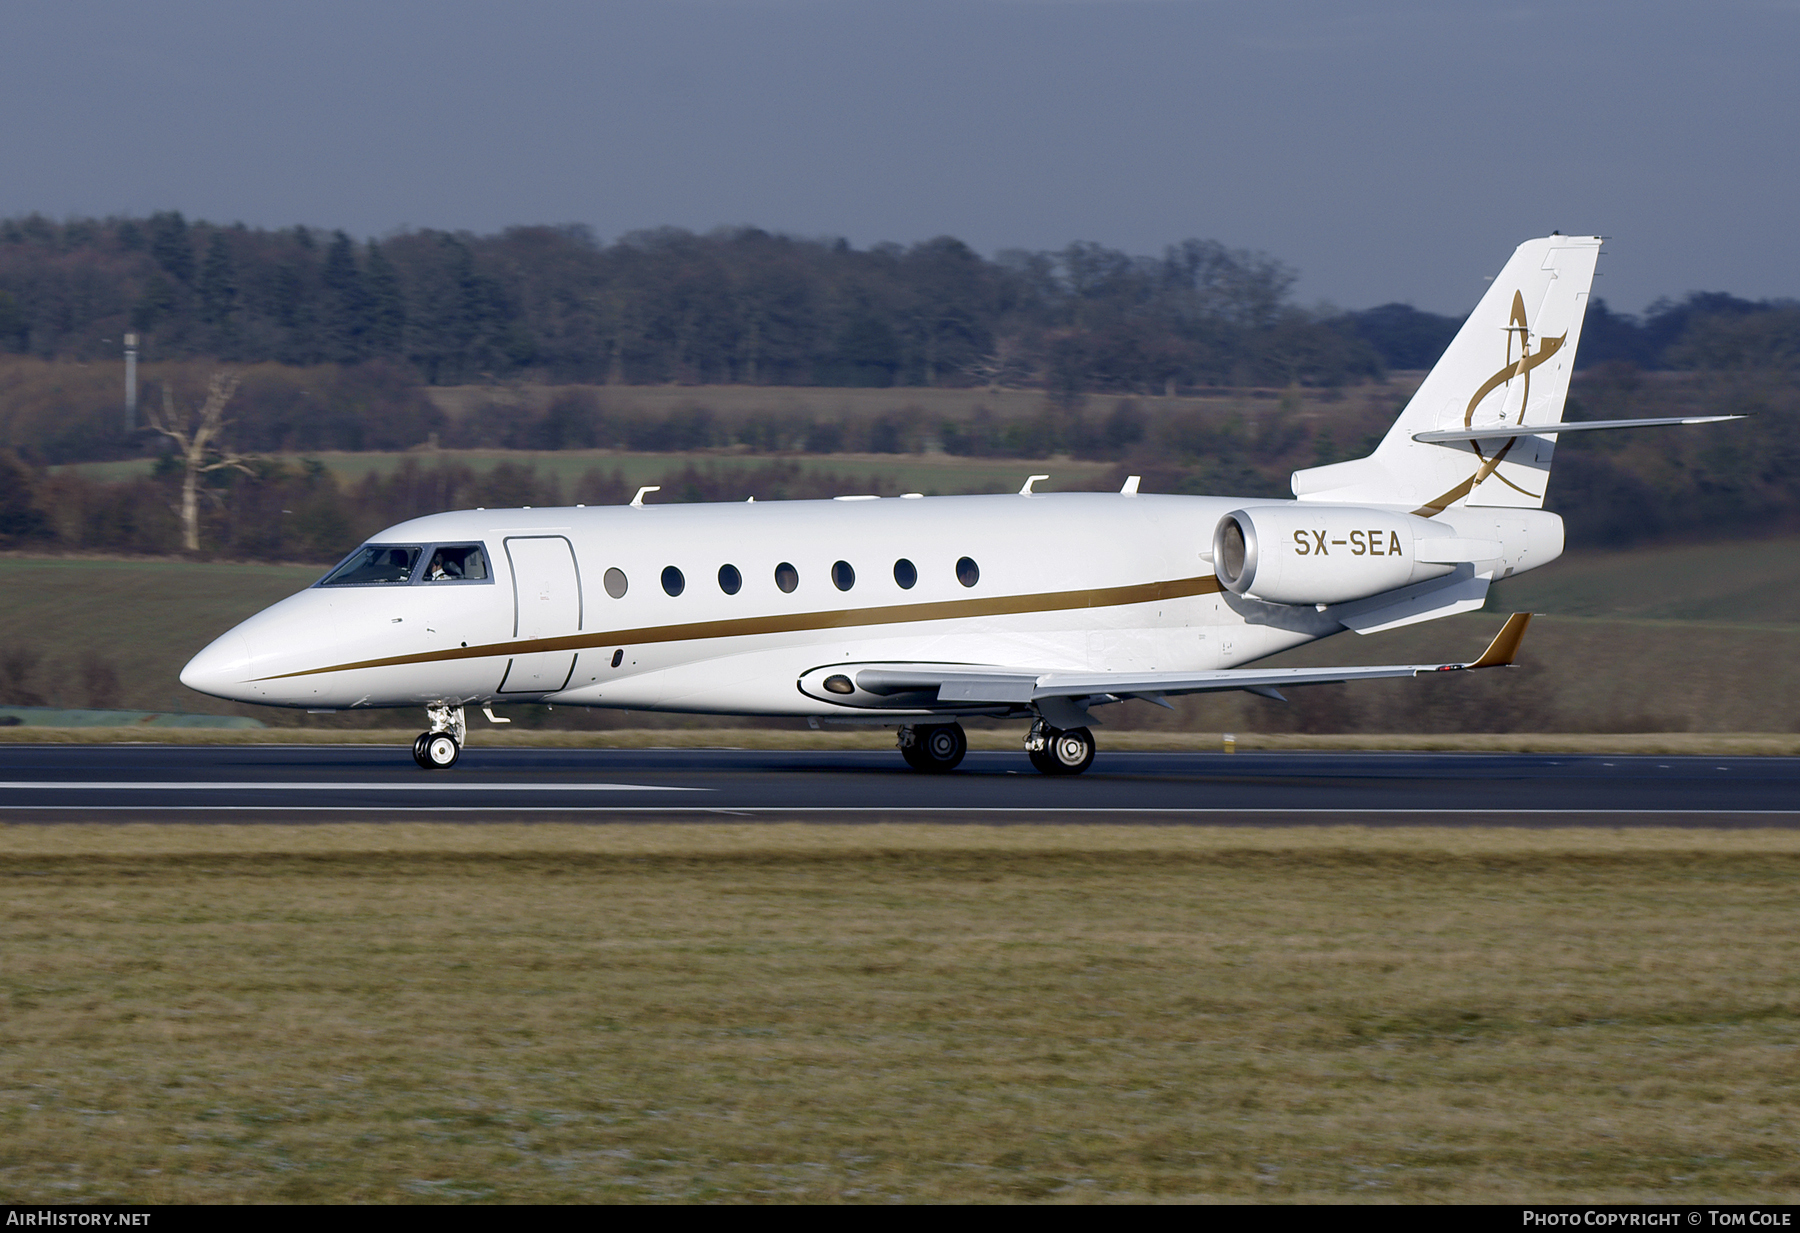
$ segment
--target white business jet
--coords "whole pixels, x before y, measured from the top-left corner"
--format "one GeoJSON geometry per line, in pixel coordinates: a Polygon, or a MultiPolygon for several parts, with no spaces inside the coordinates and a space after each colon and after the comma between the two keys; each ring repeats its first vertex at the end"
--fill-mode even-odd
{"type": "Polygon", "coordinates": [[[1257,670],[1240,666],[1343,630],[1373,633],[1480,608],[1493,581],[1552,562],[1564,549],[1562,520],[1541,508],[1558,434],[1732,418],[1560,422],[1601,239],[1556,234],[1520,245],[1373,455],[1293,474],[1294,501],[1141,494],[1133,477],[1119,493],[1034,493],[1035,476],[1015,495],[656,505],[639,496],[625,507],[454,511],[391,526],[310,587],[227,631],[186,665],[183,684],[224,699],[313,710],[422,706],[430,719],[413,752],[425,769],[453,766],[466,739],[465,708],[516,702],[881,723],[897,727],[905,761],[923,772],[951,771],[966,752],[963,716],[1028,720],[1025,750],[1042,773],[1079,775],[1094,759],[1091,709],[1124,701],[1230,689],[1279,697],[1280,687],[1487,668],[1511,663],[1529,616],[1515,613],[1485,653],[1469,663],[1257,670]]]}

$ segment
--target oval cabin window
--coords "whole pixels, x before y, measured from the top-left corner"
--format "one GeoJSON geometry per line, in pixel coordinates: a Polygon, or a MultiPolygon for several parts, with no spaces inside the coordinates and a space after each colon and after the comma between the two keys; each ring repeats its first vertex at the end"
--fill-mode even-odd
{"type": "Polygon", "coordinates": [[[680,570],[672,565],[662,570],[661,579],[662,587],[669,596],[674,597],[681,594],[685,586],[684,576],[680,570]]]}
{"type": "Polygon", "coordinates": [[[742,577],[739,570],[734,565],[726,564],[721,566],[718,572],[718,582],[721,590],[728,595],[736,595],[742,587],[742,577]]]}
{"type": "Polygon", "coordinates": [[[833,582],[838,590],[848,592],[855,584],[855,573],[853,567],[845,561],[839,560],[832,567],[831,574],[833,582]]]}
{"type": "Polygon", "coordinates": [[[897,585],[903,589],[911,589],[916,583],[918,579],[918,572],[914,563],[902,557],[895,562],[893,573],[897,585]]]}
{"type": "Polygon", "coordinates": [[[621,598],[626,594],[628,587],[628,581],[626,576],[620,569],[613,567],[606,570],[603,576],[603,585],[606,592],[611,598],[617,599],[621,598]]]}
{"type": "Polygon", "coordinates": [[[797,588],[799,577],[797,570],[791,563],[783,562],[775,567],[774,578],[777,586],[784,593],[791,593],[797,588]]]}
{"type": "Polygon", "coordinates": [[[978,565],[970,557],[963,557],[956,563],[956,575],[959,582],[965,587],[973,587],[977,584],[980,574],[978,565]]]}

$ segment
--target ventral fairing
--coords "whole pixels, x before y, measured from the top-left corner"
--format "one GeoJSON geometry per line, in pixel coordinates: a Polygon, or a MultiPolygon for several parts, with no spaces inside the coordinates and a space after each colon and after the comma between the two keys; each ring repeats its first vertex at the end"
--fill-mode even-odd
{"type": "Polygon", "coordinates": [[[894,725],[905,760],[924,772],[954,769],[967,747],[959,719],[984,715],[1028,722],[1025,751],[1045,774],[1079,774],[1094,758],[1093,710],[1121,702],[1233,689],[1269,694],[1290,686],[1487,668],[1511,663],[1529,617],[1516,613],[1483,655],[1467,663],[1263,670],[1245,666],[1279,651],[1348,630],[1367,634],[1480,608],[1493,581],[1550,563],[1564,550],[1562,520],[1542,507],[1558,434],[1697,421],[1560,422],[1601,239],[1553,234],[1521,245],[1372,455],[1293,474],[1294,501],[1142,494],[1133,478],[1120,493],[1019,494],[657,506],[638,499],[626,507],[452,511],[387,528],[315,584],[226,632],[189,662],[181,681],[198,691],[237,701],[317,710],[423,706],[431,724],[414,745],[421,767],[452,766],[466,738],[465,707],[522,702],[729,715],[775,715],[894,725]]]}

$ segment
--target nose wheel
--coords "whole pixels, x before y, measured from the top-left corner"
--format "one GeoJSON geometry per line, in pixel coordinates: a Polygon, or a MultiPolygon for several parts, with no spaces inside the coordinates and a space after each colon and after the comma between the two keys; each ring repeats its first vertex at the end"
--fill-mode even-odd
{"type": "Polygon", "coordinates": [[[445,770],[453,767],[459,758],[466,731],[463,707],[435,704],[426,708],[432,728],[420,734],[415,740],[412,751],[415,762],[424,770],[445,770]]]}
{"type": "Polygon", "coordinates": [[[461,747],[453,735],[446,732],[427,732],[419,735],[414,742],[413,757],[420,767],[427,770],[442,770],[451,768],[459,758],[461,747]]]}

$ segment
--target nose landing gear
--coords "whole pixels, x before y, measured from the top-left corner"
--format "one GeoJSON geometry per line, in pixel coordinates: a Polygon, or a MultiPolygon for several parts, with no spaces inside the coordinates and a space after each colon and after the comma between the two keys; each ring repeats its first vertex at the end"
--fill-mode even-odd
{"type": "Polygon", "coordinates": [[[1079,775],[1089,768],[1095,756],[1096,743],[1090,730],[1084,727],[1061,730],[1051,727],[1039,718],[1033,725],[1024,745],[1033,767],[1045,775],[1060,776],[1079,775]]]}
{"type": "Polygon", "coordinates": [[[961,763],[967,751],[967,738],[959,723],[901,727],[898,736],[899,746],[904,759],[913,769],[927,773],[947,773],[961,763]]]}
{"type": "Polygon", "coordinates": [[[457,761],[466,736],[466,725],[463,707],[444,704],[432,704],[426,708],[432,728],[416,737],[413,747],[413,757],[420,768],[428,770],[443,770],[451,768],[457,761]]]}

